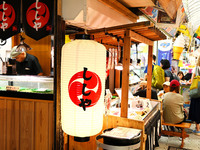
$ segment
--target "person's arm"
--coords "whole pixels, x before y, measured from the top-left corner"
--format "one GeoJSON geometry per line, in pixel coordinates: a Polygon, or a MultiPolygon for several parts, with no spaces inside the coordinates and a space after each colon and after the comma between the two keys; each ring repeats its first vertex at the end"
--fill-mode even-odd
{"type": "Polygon", "coordinates": [[[169,81],[170,83],[170,79],[171,73],[169,70],[166,70],[165,73],[165,81],[169,81]]]}
{"type": "Polygon", "coordinates": [[[191,79],[191,83],[192,83],[194,78],[196,75],[197,74],[193,73],[191,79]]]}
{"type": "Polygon", "coordinates": [[[144,79],[144,81],[147,81],[147,74],[145,74],[144,79]]]}

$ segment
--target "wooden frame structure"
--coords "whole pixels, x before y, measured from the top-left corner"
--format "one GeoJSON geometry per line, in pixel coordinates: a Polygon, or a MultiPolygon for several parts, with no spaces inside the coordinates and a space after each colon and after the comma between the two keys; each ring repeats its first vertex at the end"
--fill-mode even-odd
{"type": "MultiPolygon", "coordinates": [[[[119,41],[120,46],[124,46],[123,55],[123,61],[122,84],[122,88],[121,111],[121,117],[111,116],[104,116],[104,125],[103,130],[108,128],[112,128],[118,126],[122,126],[136,128],[142,130],[141,143],[141,150],[145,148],[145,143],[146,137],[144,132],[145,128],[145,121],[140,121],[132,120],[127,118],[128,110],[128,106],[129,74],[130,51],[131,44],[135,42],[138,43],[144,43],[149,45],[148,66],[148,70],[147,79],[148,83],[147,87],[147,98],[151,99],[151,89],[152,63],[153,41],[161,40],[166,38],[164,34],[163,34],[157,29],[149,21],[143,22],[124,25],[107,28],[92,30],[87,31],[89,35],[93,35],[94,40],[98,42],[103,43],[106,47],[113,46],[117,47],[119,41]],[[112,37],[119,37],[123,40],[120,41],[112,37]],[[108,36],[111,34],[113,36],[108,36]]],[[[91,137],[89,142],[83,143],[78,143],[74,141],[72,136],[67,136],[65,133],[64,138],[64,150],[79,149],[85,150],[88,149],[95,149],[96,147],[95,140],[96,136],[91,137]]],[[[70,38],[74,38],[76,35],[70,35],[70,38]]]]}

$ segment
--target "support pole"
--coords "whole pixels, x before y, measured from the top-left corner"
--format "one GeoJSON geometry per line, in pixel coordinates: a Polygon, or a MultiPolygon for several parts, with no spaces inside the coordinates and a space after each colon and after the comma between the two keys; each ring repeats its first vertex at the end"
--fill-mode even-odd
{"type": "Polygon", "coordinates": [[[148,63],[147,78],[147,85],[146,98],[151,99],[151,90],[152,76],[152,62],[153,50],[153,46],[149,45],[148,58],[148,63]]]}
{"type": "Polygon", "coordinates": [[[131,40],[130,34],[130,30],[126,30],[125,32],[124,41],[123,59],[123,63],[122,80],[122,91],[121,108],[121,117],[127,118],[128,114],[128,99],[129,83],[129,73],[130,57],[131,40]]]}

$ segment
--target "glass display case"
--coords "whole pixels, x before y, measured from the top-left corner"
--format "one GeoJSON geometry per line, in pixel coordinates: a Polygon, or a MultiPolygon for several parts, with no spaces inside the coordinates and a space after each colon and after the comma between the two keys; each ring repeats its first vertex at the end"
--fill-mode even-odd
{"type": "MultiPolygon", "coordinates": [[[[23,97],[30,98],[36,97],[38,96],[32,94],[42,95],[46,100],[45,96],[49,95],[53,95],[53,88],[54,80],[52,77],[36,76],[24,76],[16,75],[18,76],[8,75],[0,75],[0,95],[3,96],[7,96],[12,97],[10,96],[19,97],[23,97]]],[[[54,96],[50,96],[52,97],[54,96]]]]}
{"type": "MultiPolygon", "coordinates": [[[[149,99],[137,96],[133,96],[129,90],[128,97],[128,114],[127,118],[137,120],[143,120],[146,124],[150,118],[151,119],[152,116],[155,116],[151,114],[153,114],[155,113],[159,110],[160,106],[160,102],[158,101],[153,101],[149,99]]],[[[115,89],[116,92],[118,96],[119,97],[115,97],[117,98],[111,100],[111,98],[110,97],[110,101],[105,103],[110,105],[106,106],[106,110],[109,115],[120,116],[121,107],[121,93],[122,93],[120,88],[117,89],[115,89]]],[[[105,101],[108,101],[106,98],[105,101]]]]}

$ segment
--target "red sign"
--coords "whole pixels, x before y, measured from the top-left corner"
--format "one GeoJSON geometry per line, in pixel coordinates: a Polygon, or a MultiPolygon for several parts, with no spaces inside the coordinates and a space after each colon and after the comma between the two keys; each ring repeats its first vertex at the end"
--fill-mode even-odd
{"type": "Polygon", "coordinates": [[[36,2],[31,5],[30,6],[27,11],[26,14],[27,21],[29,25],[37,31],[38,31],[38,29],[42,28],[48,23],[50,16],[49,9],[45,3],[40,2],[36,2]]]}
{"type": "Polygon", "coordinates": [[[87,68],[84,68],[84,71],[79,72],[73,75],[69,82],[68,87],[69,96],[70,96],[72,102],[76,105],[83,108],[84,112],[85,111],[87,107],[91,107],[95,105],[98,101],[101,95],[102,87],[101,81],[99,76],[95,73],[87,70],[87,68]]]}
{"type": "Polygon", "coordinates": [[[6,28],[7,29],[11,27],[10,26],[14,23],[15,19],[15,11],[13,7],[11,5],[4,2],[2,2],[4,3],[0,5],[0,10],[3,10],[0,12],[0,16],[3,16],[1,17],[0,18],[0,23],[1,21],[0,27],[4,32],[6,28]]]}
{"type": "Polygon", "coordinates": [[[0,2],[0,39],[5,40],[10,37],[20,32],[20,6],[21,4],[19,0],[14,1],[12,0],[5,0],[0,2]]]}
{"type": "Polygon", "coordinates": [[[23,9],[22,13],[23,19],[23,27],[25,31],[26,35],[36,40],[38,40],[48,35],[49,35],[53,34],[54,20],[54,1],[52,0],[22,0],[23,2],[23,9]]]}

